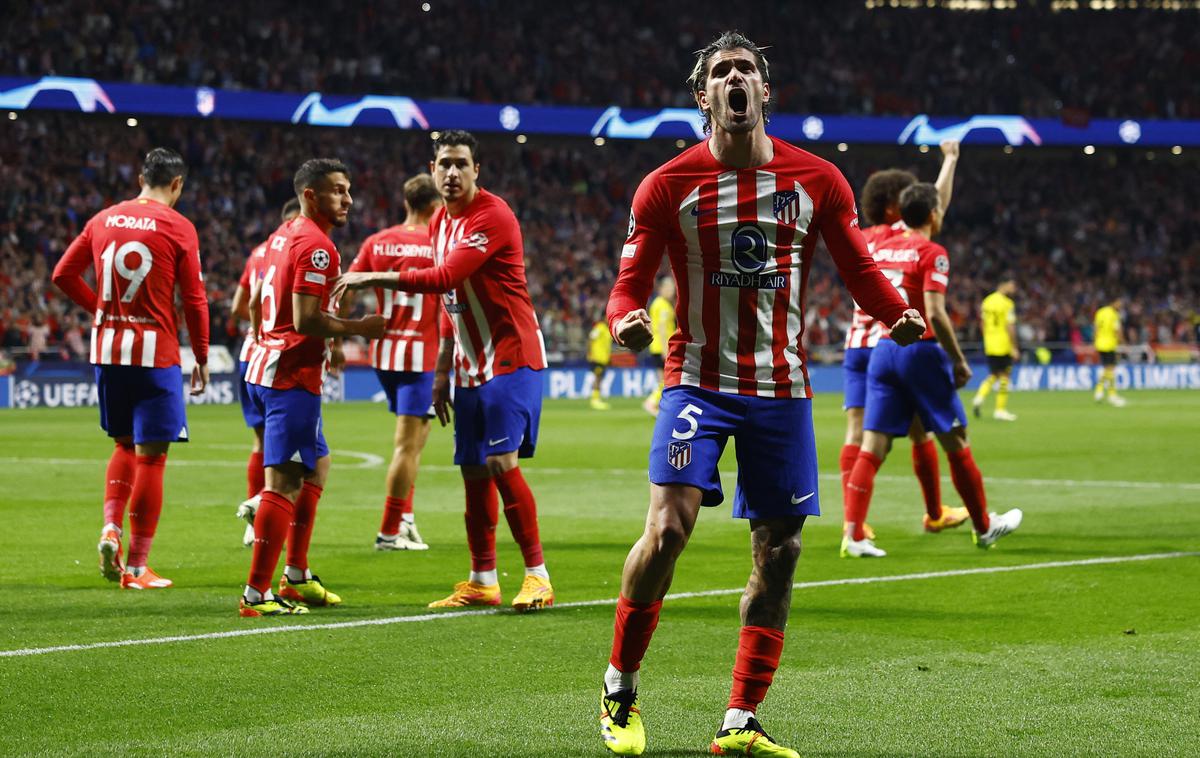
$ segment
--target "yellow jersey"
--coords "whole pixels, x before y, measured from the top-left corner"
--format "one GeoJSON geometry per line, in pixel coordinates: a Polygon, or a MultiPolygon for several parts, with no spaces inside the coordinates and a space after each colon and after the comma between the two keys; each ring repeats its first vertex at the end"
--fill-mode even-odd
{"type": "Polygon", "coordinates": [[[676,314],[674,305],[661,296],[656,296],[650,304],[648,311],[651,321],[653,339],[649,347],[649,353],[656,355],[664,355],[669,339],[676,330],[676,314]]]}
{"type": "Polygon", "coordinates": [[[593,364],[608,365],[611,359],[612,347],[612,339],[607,322],[603,321],[597,321],[592,328],[589,335],[588,361],[593,364]]]}
{"type": "Polygon", "coordinates": [[[1094,347],[1099,352],[1115,352],[1119,343],[1120,319],[1118,311],[1111,306],[1104,306],[1096,311],[1094,319],[1094,347]]]}
{"type": "Polygon", "coordinates": [[[1009,356],[1012,352],[1013,346],[1008,327],[1016,322],[1015,302],[1010,298],[997,290],[982,300],[982,329],[985,354],[989,356],[1009,356]]]}

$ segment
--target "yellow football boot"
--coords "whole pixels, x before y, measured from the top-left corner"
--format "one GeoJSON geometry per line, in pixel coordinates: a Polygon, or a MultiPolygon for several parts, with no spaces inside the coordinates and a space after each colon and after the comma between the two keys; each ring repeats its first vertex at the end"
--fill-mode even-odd
{"type": "Polygon", "coordinates": [[[470,606],[496,606],[501,604],[501,594],[499,584],[483,585],[468,581],[455,583],[453,592],[446,598],[429,603],[428,608],[456,608],[470,606]]]}
{"type": "Polygon", "coordinates": [[[554,602],[553,588],[548,580],[535,575],[530,574],[525,576],[520,591],[513,601],[512,606],[518,612],[529,612],[552,606],[554,602]]]}
{"type": "Polygon", "coordinates": [[[743,728],[724,729],[718,732],[710,746],[711,753],[715,755],[735,755],[752,756],[756,758],[800,758],[796,751],[776,744],[765,732],[757,720],[751,717],[743,728]]]}
{"type": "Polygon", "coordinates": [[[243,597],[239,603],[239,616],[244,617],[258,617],[283,615],[306,614],[310,611],[302,605],[295,605],[277,597],[273,597],[254,603],[249,602],[243,597]]]}
{"type": "Polygon", "coordinates": [[[640,712],[636,690],[625,689],[607,695],[602,687],[600,720],[601,726],[601,734],[606,748],[616,755],[633,756],[641,755],[645,749],[645,734],[640,712]]]}
{"type": "Polygon", "coordinates": [[[927,513],[923,517],[923,527],[926,532],[936,533],[946,529],[956,528],[969,519],[969,513],[965,507],[949,508],[942,504],[940,516],[937,520],[930,519],[927,513]]]}
{"type": "Polygon", "coordinates": [[[327,590],[315,574],[305,581],[297,583],[290,582],[285,573],[280,579],[278,595],[288,601],[306,606],[331,606],[339,604],[343,601],[340,596],[327,590]]]}

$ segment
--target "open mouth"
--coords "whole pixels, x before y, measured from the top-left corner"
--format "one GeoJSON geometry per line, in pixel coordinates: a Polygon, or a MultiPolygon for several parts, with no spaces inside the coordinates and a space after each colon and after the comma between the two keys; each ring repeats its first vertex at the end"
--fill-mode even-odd
{"type": "Polygon", "coordinates": [[[729,91],[728,97],[729,107],[732,114],[736,116],[745,116],[748,109],[748,95],[745,89],[735,88],[729,91]]]}

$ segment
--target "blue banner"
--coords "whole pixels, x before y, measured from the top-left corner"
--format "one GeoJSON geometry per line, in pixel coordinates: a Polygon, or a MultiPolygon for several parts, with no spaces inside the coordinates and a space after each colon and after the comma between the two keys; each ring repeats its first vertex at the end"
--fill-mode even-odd
{"type": "MultiPolygon", "coordinates": [[[[101,82],[92,79],[48,76],[39,78],[0,77],[0,110],[62,110],[95,113],[254,120],[336,127],[352,126],[425,130],[460,128],[474,131],[567,135],[623,139],[676,138],[695,140],[704,138],[702,118],[694,108],[638,109],[487,104],[418,100],[403,96],[279,93],[101,82]]],[[[794,142],[937,145],[943,139],[958,139],[966,144],[1026,146],[1200,146],[1200,121],[1098,119],[1076,126],[1058,120],[1007,115],[874,117],[809,114],[775,114],[768,129],[773,135],[794,142]]]]}

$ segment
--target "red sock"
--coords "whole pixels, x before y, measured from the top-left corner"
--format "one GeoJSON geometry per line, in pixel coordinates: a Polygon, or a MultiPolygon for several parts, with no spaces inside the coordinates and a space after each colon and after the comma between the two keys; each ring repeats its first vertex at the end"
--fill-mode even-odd
{"type": "Polygon", "coordinates": [[[131,567],[141,567],[145,565],[156,530],[162,508],[163,494],[163,481],[167,456],[163,455],[136,455],[136,470],[130,503],[130,515],[131,534],[129,554],[127,565],[131,567]]]}
{"type": "Polygon", "coordinates": [[[117,442],[107,467],[103,509],[105,523],[113,523],[119,527],[123,526],[126,507],[132,491],[135,476],[136,458],[135,450],[132,445],[126,446],[117,442]]]}
{"type": "Polygon", "coordinates": [[[776,629],[756,626],[743,626],[740,633],[738,649],[733,670],[733,681],[728,708],[746,710],[754,713],[764,698],[779,664],[784,642],[784,631],[776,629]]]}
{"type": "Polygon", "coordinates": [[[287,538],[287,565],[302,570],[308,569],[307,557],[315,520],[318,502],[324,489],[313,482],[306,481],[295,504],[287,538]]]}
{"type": "Polygon", "coordinates": [[[844,518],[845,522],[853,526],[852,539],[857,540],[865,539],[864,525],[869,507],[875,476],[882,462],[878,457],[864,450],[860,452],[847,483],[847,497],[844,518]]]}
{"type": "Polygon", "coordinates": [[[465,517],[468,545],[471,555],[472,570],[477,572],[494,570],[496,566],[495,531],[498,520],[498,505],[497,494],[491,478],[483,479],[464,479],[466,498],[466,508],[465,517]]]}
{"type": "Polygon", "coordinates": [[[526,567],[542,566],[544,559],[539,534],[535,499],[518,466],[493,478],[504,505],[504,513],[512,534],[520,547],[526,567]]]}
{"type": "Polygon", "coordinates": [[[413,501],[415,490],[415,485],[410,487],[407,497],[402,500],[402,515],[409,515],[413,513],[413,501]]]}
{"type": "Polygon", "coordinates": [[[406,511],[412,513],[412,500],[411,495],[407,498],[402,498],[389,496],[385,497],[385,507],[380,529],[380,533],[386,535],[394,535],[398,534],[402,516],[406,511]]]}
{"type": "Polygon", "coordinates": [[[249,586],[265,594],[271,590],[273,576],[288,533],[294,510],[293,503],[281,494],[264,489],[254,522],[255,536],[251,566],[248,582],[249,586]]]}
{"type": "Polygon", "coordinates": [[[947,456],[950,467],[952,481],[971,517],[975,530],[980,533],[986,532],[990,525],[982,476],[973,458],[972,452],[969,447],[956,452],[948,452],[947,456]]]}
{"type": "Polygon", "coordinates": [[[260,493],[265,486],[265,472],[263,464],[263,451],[252,451],[249,456],[247,466],[247,498],[251,498],[260,493]]]}
{"type": "Polygon", "coordinates": [[[841,476],[843,499],[844,505],[848,500],[847,485],[849,481],[851,473],[860,451],[860,445],[844,444],[839,457],[839,468],[841,476]]]}
{"type": "Polygon", "coordinates": [[[920,483],[924,500],[926,511],[930,519],[935,520],[941,518],[941,502],[939,465],[936,445],[932,439],[928,439],[923,442],[914,444],[912,448],[912,456],[914,472],[920,483]]]}
{"type": "Polygon", "coordinates": [[[615,617],[614,634],[610,663],[621,672],[630,673],[638,670],[659,620],[662,601],[643,603],[631,601],[622,596],[618,600],[615,617]]]}

